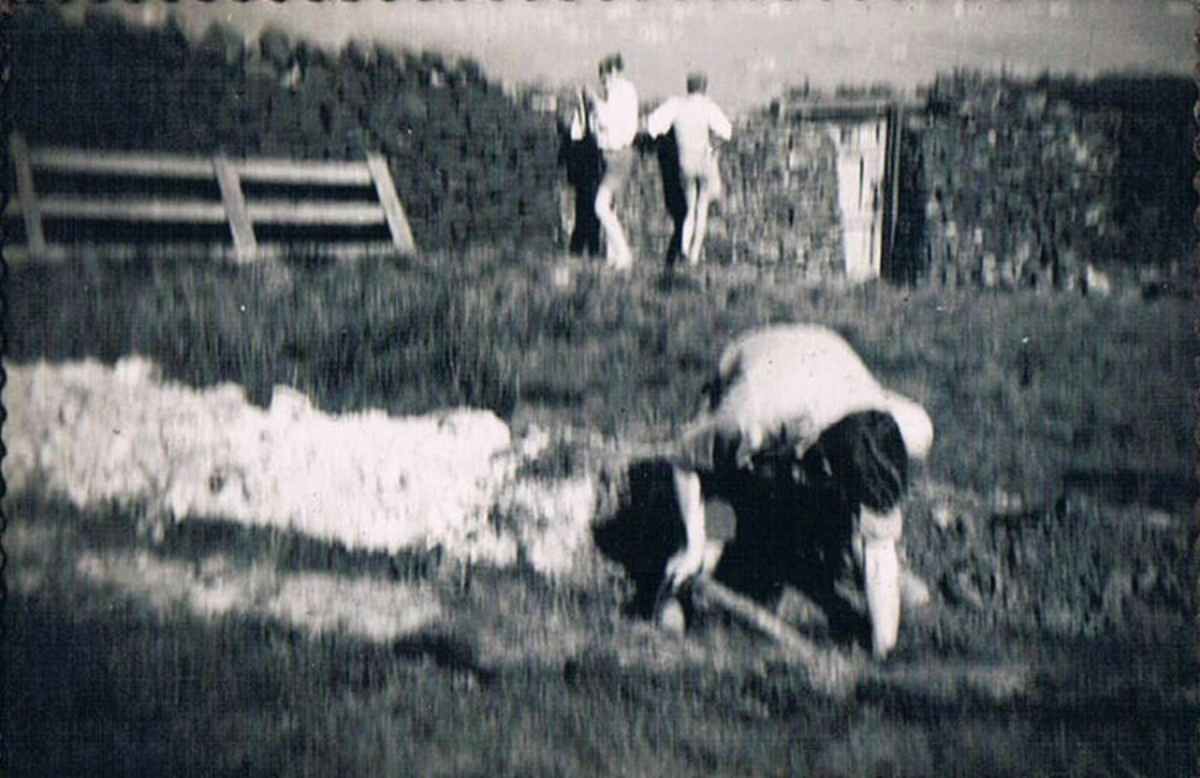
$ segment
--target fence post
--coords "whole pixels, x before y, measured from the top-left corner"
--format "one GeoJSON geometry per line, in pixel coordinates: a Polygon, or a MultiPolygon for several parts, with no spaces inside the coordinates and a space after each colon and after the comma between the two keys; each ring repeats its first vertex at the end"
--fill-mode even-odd
{"type": "Polygon", "coordinates": [[[384,211],[394,246],[402,254],[411,255],[416,253],[415,241],[403,207],[395,189],[386,158],[377,152],[368,152],[367,157],[368,166],[378,196],[384,211]]]}
{"type": "Polygon", "coordinates": [[[243,262],[251,259],[257,254],[257,244],[252,225],[248,216],[245,199],[240,183],[240,178],[234,167],[224,155],[219,155],[213,159],[214,170],[217,178],[222,200],[229,222],[234,242],[236,257],[243,262]]]}
{"type": "Polygon", "coordinates": [[[24,222],[27,249],[31,258],[38,259],[44,258],[48,252],[44,234],[40,208],[35,189],[28,148],[21,134],[13,133],[10,138],[10,151],[12,155],[17,189],[17,193],[24,222]]]}

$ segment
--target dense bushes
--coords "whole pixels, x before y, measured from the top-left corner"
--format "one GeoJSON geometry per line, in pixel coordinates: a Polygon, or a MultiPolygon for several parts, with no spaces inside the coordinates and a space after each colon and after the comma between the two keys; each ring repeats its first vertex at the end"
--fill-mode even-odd
{"type": "Polygon", "coordinates": [[[555,135],[549,118],[520,109],[471,62],[449,62],[437,55],[390,51],[352,43],[336,55],[290,40],[281,31],[269,29],[248,49],[238,34],[216,25],[194,46],[172,22],[160,29],[140,31],[104,13],[89,13],[86,27],[71,26],[52,10],[38,9],[12,15],[4,24],[11,47],[12,76],[7,96],[10,121],[36,145],[200,153],[222,149],[233,155],[274,155],[321,159],[361,159],[367,149],[381,149],[388,157],[419,246],[430,249],[459,247],[478,242],[549,246],[554,224],[555,135]]]}
{"type": "Polygon", "coordinates": [[[1195,90],[1185,79],[1113,77],[1086,82],[1044,78],[1022,82],[967,72],[940,78],[929,91],[926,110],[912,117],[905,128],[911,137],[904,147],[902,242],[905,273],[923,273],[942,283],[1071,287],[1084,275],[1085,263],[1094,263],[1109,272],[1143,268],[1166,269],[1185,262],[1191,245],[1190,215],[1196,204],[1191,187],[1191,106],[1195,90]]]}

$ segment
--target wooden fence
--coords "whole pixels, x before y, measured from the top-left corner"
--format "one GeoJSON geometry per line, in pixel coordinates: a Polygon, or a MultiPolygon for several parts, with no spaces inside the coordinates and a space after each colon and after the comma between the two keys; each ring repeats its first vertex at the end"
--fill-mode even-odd
{"type": "MultiPolygon", "coordinates": [[[[62,258],[71,247],[47,239],[45,220],[84,221],[132,224],[229,225],[234,256],[242,262],[286,249],[287,241],[265,246],[256,237],[255,226],[339,228],[360,228],[386,224],[394,249],[405,255],[416,253],[413,235],[384,156],[369,152],[364,162],[323,162],[282,159],[235,159],[220,155],[210,158],[175,155],[98,152],[53,148],[30,149],[18,133],[9,138],[17,198],[9,204],[4,216],[23,220],[26,240],[24,254],[34,260],[62,258]],[[35,182],[38,173],[78,176],[194,182],[216,180],[221,199],[72,194],[57,192],[40,196],[35,182]],[[243,183],[296,187],[289,199],[247,199],[243,183]],[[373,189],[374,200],[329,199],[330,188],[360,187],[373,189]],[[326,190],[326,199],[320,199],[322,187],[326,190]]],[[[129,245],[92,246],[118,253],[131,251],[129,245]]]]}

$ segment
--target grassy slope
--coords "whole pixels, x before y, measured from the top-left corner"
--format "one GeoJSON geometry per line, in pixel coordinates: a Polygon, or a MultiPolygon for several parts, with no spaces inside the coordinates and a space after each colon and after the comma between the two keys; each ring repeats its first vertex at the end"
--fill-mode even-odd
{"type": "MultiPolygon", "coordinates": [[[[615,435],[663,436],[688,416],[715,355],[735,332],[766,322],[805,320],[827,323],[846,333],[885,382],[927,403],[940,429],[930,474],[983,493],[1000,486],[1043,496],[1070,467],[1185,472],[1190,461],[1188,308],[1183,304],[861,288],[853,291],[813,290],[785,278],[719,268],[665,285],[654,271],[623,278],[583,270],[567,289],[555,289],[547,263],[434,257],[408,268],[382,260],[353,264],[211,268],[159,261],[117,269],[84,264],[14,271],[6,281],[8,354],[19,361],[150,354],[171,377],[197,384],[236,380],[265,403],[275,382],[298,386],[326,410],[375,406],[406,414],[458,402],[490,406],[522,422],[599,427],[615,435]]],[[[204,624],[182,613],[165,619],[113,593],[77,589],[70,571],[74,548],[137,544],[133,537],[97,538],[88,519],[50,501],[9,504],[10,514],[54,527],[57,539],[46,559],[13,559],[14,569],[38,564],[53,580],[46,593],[11,598],[6,651],[9,747],[25,774],[65,774],[88,768],[122,774],[271,774],[276,772],[474,774],[871,773],[1187,772],[1188,712],[1154,702],[1180,674],[1165,638],[1147,633],[1136,650],[1151,666],[1144,696],[1095,680],[1120,677],[1126,644],[1100,656],[1096,642],[1058,649],[1069,677],[1051,679],[1045,696],[1060,707],[1022,710],[967,699],[939,703],[873,695],[844,704],[818,698],[787,672],[755,667],[750,650],[733,669],[652,671],[618,666],[606,647],[623,620],[613,620],[616,593],[557,589],[517,573],[485,573],[455,599],[464,628],[494,623],[499,612],[515,615],[508,638],[519,643],[552,622],[583,624],[602,649],[569,665],[532,662],[493,675],[479,669],[472,644],[432,636],[424,645],[377,647],[338,637],[310,638],[271,624],[231,618],[204,624]]],[[[260,555],[284,565],[376,575],[438,575],[423,567],[270,545],[260,555]]],[[[1034,656],[1048,646],[1023,645],[1027,632],[1001,653],[1034,656]]],[[[169,552],[188,558],[207,549],[186,542],[169,552]]],[[[917,630],[922,646],[938,642],[917,630]]]]}
{"type": "Polygon", "coordinates": [[[582,269],[565,289],[553,286],[548,263],[495,255],[481,259],[434,258],[404,268],[389,262],[223,268],[161,262],[110,270],[84,265],[14,272],[8,280],[8,354],[18,360],[94,357],[109,360],[137,351],[162,363],[166,376],[199,385],[231,380],[246,386],[253,400],[267,403],[274,383],[303,389],[325,410],[379,407],[405,414],[461,403],[492,408],[513,419],[587,426],[630,437],[662,437],[689,417],[716,355],[735,334],[769,322],[812,321],[831,325],[846,334],[885,383],[926,403],[939,430],[930,470],[938,478],[985,493],[998,487],[1044,498],[1068,468],[1189,473],[1191,460],[1189,307],[1182,300],[1132,301],[865,287],[849,291],[811,289],[788,277],[719,269],[666,284],[653,270],[625,278],[582,269]]]}

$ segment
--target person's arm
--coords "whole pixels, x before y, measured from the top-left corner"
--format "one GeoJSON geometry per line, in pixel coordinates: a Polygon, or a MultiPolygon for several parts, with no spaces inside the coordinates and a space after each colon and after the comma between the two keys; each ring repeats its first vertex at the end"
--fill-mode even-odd
{"type": "Polygon", "coordinates": [[[732,126],[730,121],[724,113],[715,103],[709,100],[710,112],[709,122],[711,131],[718,137],[726,141],[730,140],[732,136],[732,126]]]}
{"type": "Polygon", "coordinates": [[[670,130],[675,118],[677,103],[675,99],[671,98],[658,107],[646,120],[646,128],[650,136],[656,138],[666,134],[670,130]]]}
{"type": "Polygon", "coordinates": [[[665,573],[664,588],[673,593],[702,570],[706,543],[705,512],[699,475],[694,471],[674,466],[673,471],[673,481],[685,531],[685,546],[668,560],[665,573]]]}
{"type": "Polygon", "coordinates": [[[584,90],[584,97],[590,129],[595,132],[602,132],[608,123],[608,118],[611,113],[611,95],[603,95],[592,86],[586,86],[584,90]]]}
{"type": "Polygon", "coordinates": [[[587,102],[582,88],[576,90],[577,102],[572,114],[572,119],[570,127],[570,138],[574,141],[581,141],[586,137],[588,128],[588,115],[587,102]]]}

